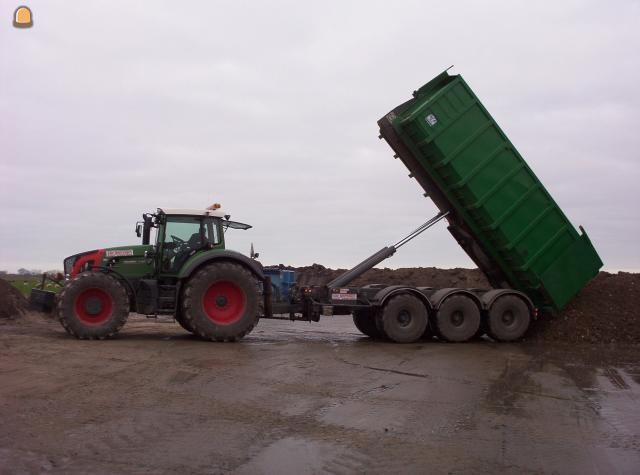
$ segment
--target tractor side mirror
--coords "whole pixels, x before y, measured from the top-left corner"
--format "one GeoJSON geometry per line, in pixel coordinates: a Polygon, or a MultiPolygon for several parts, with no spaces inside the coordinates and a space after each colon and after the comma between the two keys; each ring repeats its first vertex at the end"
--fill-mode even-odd
{"type": "Polygon", "coordinates": [[[136,225],[135,231],[138,238],[140,238],[142,235],[142,223],[138,222],[136,225]]]}

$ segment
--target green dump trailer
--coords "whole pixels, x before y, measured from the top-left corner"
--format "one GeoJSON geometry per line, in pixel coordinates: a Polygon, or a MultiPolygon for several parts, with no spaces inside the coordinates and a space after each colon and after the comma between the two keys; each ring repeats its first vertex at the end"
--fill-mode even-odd
{"type": "Polygon", "coordinates": [[[495,287],[516,289],[527,295],[541,311],[556,312],[561,310],[600,269],[602,262],[583,228],[576,230],[514,146],[460,75],[451,75],[445,71],[413,93],[413,98],[395,108],[378,121],[381,137],[385,139],[400,159],[440,210],[448,213],[449,231],[495,287]]]}

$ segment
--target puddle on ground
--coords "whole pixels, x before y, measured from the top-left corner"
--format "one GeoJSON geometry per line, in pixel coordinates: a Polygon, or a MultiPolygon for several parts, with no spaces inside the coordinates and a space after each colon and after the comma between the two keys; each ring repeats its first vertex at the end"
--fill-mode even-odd
{"type": "Polygon", "coordinates": [[[368,458],[364,455],[330,443],[301,438],[287,437],[273,443],[260,451],[248,462],[236,469],[233,473],[250,475],[263,474],[286,474],[307,475],[330,472],[343,471],[361,473],[367,465],[368,458]]]}

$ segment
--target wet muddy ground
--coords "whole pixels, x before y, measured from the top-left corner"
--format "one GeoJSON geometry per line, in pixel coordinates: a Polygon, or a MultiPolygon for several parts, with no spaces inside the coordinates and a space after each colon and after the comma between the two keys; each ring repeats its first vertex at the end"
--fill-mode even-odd
{"type": "Polygon", "coordinates": [[[69,338],[57,323],[29,315],[20,320],[0,322],[0,473],[271,473],[275,474],[336,473],[638,473],[640,469],[640,351],[637,346],[584,345],[551,343],[498,344],[486,341],[463,344],[426,343],[403,345],[371,341],[356,332],[349,317],[325,318],[320,324],[261,321],[253,333],[240,343],[220,344],[197,341],[173,323],[155,323],[134,317],[116,340],[89,342],[69,338]]]}

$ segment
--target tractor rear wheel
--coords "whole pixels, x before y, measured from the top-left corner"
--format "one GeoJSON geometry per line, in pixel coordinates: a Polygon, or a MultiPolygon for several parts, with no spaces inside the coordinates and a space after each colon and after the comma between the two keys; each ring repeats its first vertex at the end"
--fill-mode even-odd
{"type": "Polygon", "coordinates": [[[492,304],[488,312],[487,325],[487,334],[496,341],[501,341],[505,342],[516,341],[523,337],[529,327],[531,319],[531,313],[529,307],[522,298],[512,295],[504,295],[496,299],[492,304]]]}
{"type": "Polygon", "coordinates": [[[121,283],[112,276],[99,272],[84,272],[66,284],[59,296],[57,307],[58,317],[62,325],[69,334],[81,339],[104,339],[114,336],[126,322],[130,308],[129,298],[127,292],[121,283]]]}
{"type": "Polygon", "coordinates": [[[465,295],[452,295],[444,300],[440,305],[435,315],[434,325],[437,329],[437,335],[447,341],[452,342],[463,342],[471,339],[478,333],[481,323],[481,315],[479,307],[472,298],[465,295]]]}
{"type": "Polygon", "coordinates": [[[379,328],[383,334],[393,341],[399,343],[412,343],[420,339],[424,334],[428,324],[428,312],[426,307],[420,299],[410,294],[401,294],[391,298],[384,306],[378,322],[379,328]]]}
{"type": "Polygon", "coordinates": [[[184,318],[183,313],[181,308],[178,308],[176,312],[175,319],[176,322],[185,330],[190,333],[194,333],[193,329],[187,320],[184,318]]]}
{"type": "Polygon", "coordinates": [[[232,341],[241,338],[250,332],[257,323],[259,316],[259,301],[257,285],[255,278],[246,268],[241,265],[228,262],[210,264],[195,273],[188,281],[185,286],[182,300],[182,316],[184,323],[193,329],[193,333],[204,339],[220,341],[232,341]]]}
{"type": "Polygon", "coordinates": [[[374,313],[368,309],[362,309],[353,311],[353,320],[354,324],[359,331],[365,335],[375,339],[380,339],[385,338],[383,334],[377,327],[374,313]]]}

